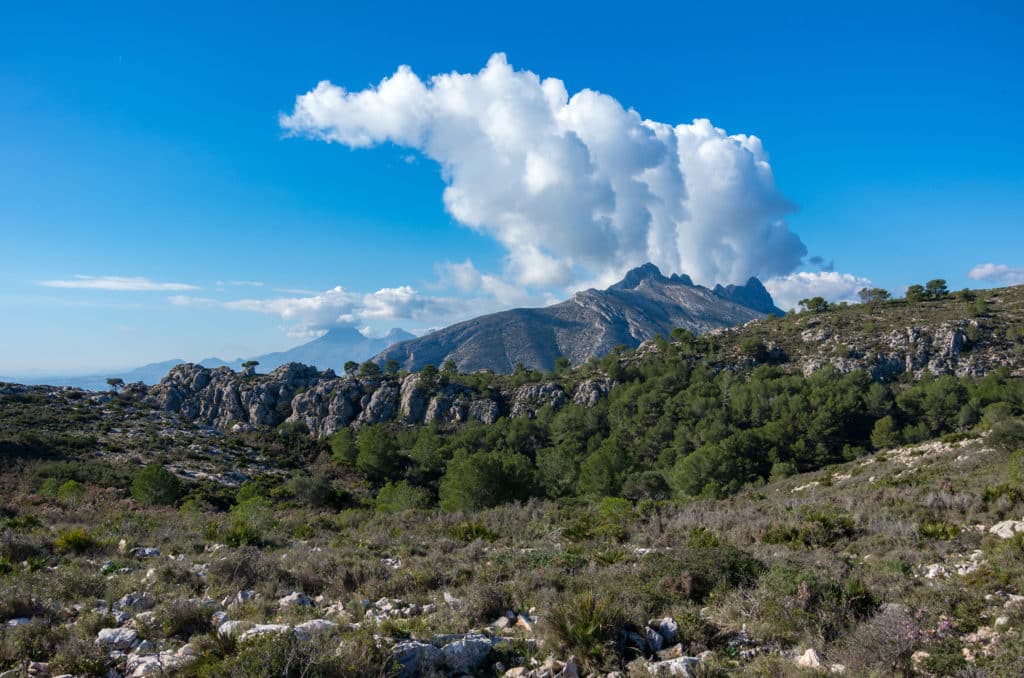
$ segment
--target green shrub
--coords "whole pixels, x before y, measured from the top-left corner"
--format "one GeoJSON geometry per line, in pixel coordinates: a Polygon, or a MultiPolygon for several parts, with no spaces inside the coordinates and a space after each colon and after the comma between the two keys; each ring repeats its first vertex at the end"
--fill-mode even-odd
{"type": "Polygon", "coordinates": [[[1008,464],[1007,471],[1010,482],[1024,489],[1024,449],[1019,449],[1011,454],[1008,464]]]}
{"type": "Polygon", "coordinates": [[[835,509],[829,508],[802,507],[800,514],[802,520],[794,525],[780,524],[770,526],[763,535],[762,542],[772,544],[787,544],[791,546],[816,547],[824,547],[831,546],[841,540],[852,538],[857,532],[855,522],[852,517],[835,509]]]}
{"type": "Polygon", "coordinates": [[[264,534],[274,526],[273,509],[271,503],[266,498],[257,495],[243,501],[231,508],[228,526],[224,536],[225,543],[236,547],[245,545],[260,546],[264,544],[264,534]]]}
{"type": "Polygon", "coordinates": [[[1017,418],[1001,421],[993,426],[987,442],[994,448],[1005,453],[1009,454],[1019,450],[1024,450],[1024,419],[1017,418]]]}
{"type": "Polygon", "coordinates": [[[645,499],[656,500],[667,500],[671,495],[671,489],[664,477],[661,473],[653,471],[645,471],[632,474],[625,479],[622,486],[621,492],[624,497],[633,501],[640,501],[645,499]]]}
{"type": "Polygon", "coordinates": [[[165,637],[176,637],[186,642],[193,635],[209,632],[212,628],[211,615],[214,609],[199,602],[188,600],[176,600],[168,603],[158,608],[156,617],[159,621],[161,630],[165,637]]]}
{"type": "MultiPolygon", "coordinates": [[[[278,425],[277,430],[278,434],[283,437],[290,437],[309,436],[310,432],[307,423],[300,421],[285,421],[278,425]]],[[[291,416],[291,410],[290,401],[283,401],[287,403],[287,410],[282,409],[281,412],[284,416],[291,416]]]]}
{"type": "Polygon", "coordinates": [[[59,487],[56,493],[57,500],[62,504],[69,507],[73,507],[80,504],[85,494],[85,486],[74,480],[68,480],[59,487]]]}
{"type": "Polygon", "coordinates": [[[183,492],[181,482],[176,476],[159,464],[154,463],[147,466],[134,476],[131,487],[132,498],[145,505],[171,505],[177,502],[183,492]]]}
{"type": "Polygon", "coordinates": [[[266,492],[264,487],[257,483],[250,481],[245,481],[239,488],[235,496],[235,503],[240,504],[250,499],[257,497],[266,498],[266,492]]]}
{"type": "Polygon", "coordinates": [[[433,502],[430,492],[424,488],[411,485],[404,480],[397,483],[388,482],[378,491],[375,503],[378,511],[387,512],[397,512],[409,510],[430,508],[433,502]]]}
{"type": "Polygon", "coordinates": [[[924,522],[919,525],[919,534],[924,538],[944,541],[948,541],[959,535],[961,531],[960,527],[954,524],[938,521],[934,522],[924,522]]]}
{"type": "Polygon", "coordinates": [[[330,444],[334,461],[338,463],[350,466],[355,465],[359,450],[356,444],[351,429],[346,427],[341,429],[331,437],[330,444]]]}
{"type": "Polygon", "coordinates": [[[635,523],[637,518],[629,501],[625,499],[610,497],[605,497],[597,504],[596,521],[593,530],[595,536],[613,541],[623,542],[629,537],[629,527],[635,523]]]}
{"type": "Polygon", "coordinates": [[[223,676],[273,676],[281,678],[333,678],[337,676],[352,676],[356,678],[377,678],[396,674],[394,663],[386,649],[378,645],[368,632],[357,632],[339,645],[338,641],[325,636],[303,641],[290,633],[263,635],[238,646],[238,650],[221,661],[208,662],[186,669],[186,674],[208,678],[223,676]]]}
{"type": "Polygon", "coordinates": [[[59,479],[55,477],[49,477],[44,480],[40,486],[39,491],[40,494],[48,497],[56,498],[61,485],[61,483],[59,479]]]}
{"type": "Polygon", "coordinates": [[[855,623],[869,616],[877,607],[878,603],[875,597],[859,580],[852,578],[841,581],[824,578],[818,572],[781,566],[775,566],[759,579],[755,595],[762,613],[758,617],[758,632],[767,638],[787,642],[795,642],[801,639],[820,639],[829,642],[839,637],[841,633],[855,623]]]}
{"type": "Polygon", "coordinates": [[[1005,483],[997,485],[987,486],[982,490],[982,498],[987,507],[997,501],[1005,497],[1009,502],[1014,503],[1024,502],[1024,488],[1014,484],[1005,483]]]}
{"type": "Polygon", "coordinates": [[[686,547],[674,553],[653,553],[644,557],[640,565],[645,571],[649,571],[651,579],[656,581],[658,588],[668,594],[701,603],[716,593],[753,585],[766,568],[761,562],[735,545],[718,541],[713,535],[694,533],[686,547]]]}
{"type": "Polygon", "coordinates": [[[615,664],[615,646],[619,630],[623,627],[626,621],[620,609],[614,606],[608,599],[586,592],[564,599],[555,605],[542,623],[547,642],[558,650],[558,656],[576,656],[585,672],[593,672],[606,670],[615,664]]]}
{"type": "Polygon", "coordinates": [[[106,676],[108,671],[111,667],[112,663],[106,652],[94,642],[94,637],[87,637],[79,632],[68,635],[58,646],[55,653],[50,659],[50,665],[54,673],[66,673],[78,676],[106,676]]]}
{"type": "Polygon", "coordinates": [[[370,479],[376,481],[383,481],[396,477],[401,469],[403,458],[399,451],[395,436],[382,425],[375,424],[363,427],[359,432],[356,443],[358,451],[355,461],[356,467],[370,479]]]}
{"type": "Polygon", "coordinates": [[[85,528],[75,528],[61,533],[54,541],[54,548],[59,551],[80,554],[89,552],[97,548],[99,544],[88,532],[85,528]]]}
{"type": "Polygon", "coordinates": [[[287,482],[287,488],[297,502],[313,507],[324,507],[336,504],[338,497],[328,477],[322,474],[313,475],[296,475],[287,482]]]}
{"type": "Polygon", "coordinates": [[[515,453],[492,452],[469,454],[463,451],[459,453],[450,461],[440,486],[440,505],[445,511],[476,510],[515,500],[527,499],[533,491],[534,471],[529,459],[523,455],[515,453]]]}
{"type": "Polygon", "coordinates": [[[887,415],[876,421],[871,434],[871,440],[872,446],[876,449],[885,449],[898,446],[900,443],[900,433],[895,421],[891,415],[887,415]]]}
{"type": "Polygon", "coordinates": [[[473,522],[465,522],[455,525],[450,529],[450,533],[453,538],[468,543],[479,539],[480,540],[494,542],[498,537],[498,535],[481,524],[473,522]]]}
{"type": "Polygon", "coordinates": [[[794,475],[798,473],[798,469],[795,463],[791,462],[776,462],[771,466],[771,471],[768,479],[774,482],[775,481],[781,480],[794,475]]]}
{"type": "Polygon", "coordinates": [[[0,667],[12,666],[17,662],[22,662],[26,660],[39,661],[47,661],[52,655],[56,646],[64,634],[47,620],[43,619],[32,619],[29,624],[4,629],[0,634],[0,667]]]}

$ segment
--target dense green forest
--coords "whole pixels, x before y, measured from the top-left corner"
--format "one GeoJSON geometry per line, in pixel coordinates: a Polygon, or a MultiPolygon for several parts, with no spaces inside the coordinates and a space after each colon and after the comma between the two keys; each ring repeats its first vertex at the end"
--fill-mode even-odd
{"type": "Polygon", "coordinates": [[[335,462],[357,469],[382,487],[379,503],[383,507],[425,506],[436,500],[447,510],[475,509],[530,497],[623,497],[634,500],[692,496],[722,497],[745,486],[850,460],[876,450],[972,430],[1021,413],[1024,408],[1024,382],[1003,369],[977,379],[930,375],[889,384],[875,382],[861,370],[843,374],[828,366],[806,377],[787,373],[775,365],[761,365],[745,370],[713,369],[713,342],[677,335],[678,342],[660,342],[660,350],[624,368],[615,356],[600,365],[622,383],[591,408],[569,403],[558,411],[542,407],[535,418],[501,418],[494,425],[468,424],[447,432],[432,428],[378,424],[343,430],[330,441],[335,462]]]}

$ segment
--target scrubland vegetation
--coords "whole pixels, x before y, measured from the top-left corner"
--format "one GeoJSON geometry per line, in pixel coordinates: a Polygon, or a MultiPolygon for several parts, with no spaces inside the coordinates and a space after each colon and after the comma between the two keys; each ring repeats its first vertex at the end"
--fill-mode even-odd
{"type": "Polygon", "coordinates": [[[429,378],[458,380],[480,391],[510,383],[607,377],[618,384],[593,405],[543,406],[529,416],[447,427],[368,424],[317,441],[296,424],[236,434],[214,431],[152,409],[130,394],[93,394],[70,389],[0,386],[0,623],[0,672],[40,661],[51,675],[240,675],[564,675],[593,673],[701,675],[1021,675],[1024,666],[1024,384],[1015,365],[1024,334],[1017,295],[946,296],[916,303],[879,299],[854,307],[826,307],[708,337],[685,334],[547,376],[522,370],[510,376],[433,371],[429,378]],[[913,322],[939,323],[966,316],[980,319],[966,344],[986,342],[1007,360],[978,374],[933,375],[926,367],[892,379],[840,367],[876,340],[913,322]],[[809,327],[823,333],[820,368],[804,374],[791,368],[809,327]]]}

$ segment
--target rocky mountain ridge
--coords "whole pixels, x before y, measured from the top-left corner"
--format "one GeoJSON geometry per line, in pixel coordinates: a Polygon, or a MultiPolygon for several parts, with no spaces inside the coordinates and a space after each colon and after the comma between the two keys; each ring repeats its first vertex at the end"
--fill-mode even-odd
{"type": "Polygon", "coordinates": [[[520,308],[482,316],[436,331],[426,336],[392,345],[372,359],[380,364],[393,359],[405,370],[418,370],[429,364],[440,365],[451,359],[464,372],[487,370],[498,373],[511,373],[519,363],[529,369],[550,370],[559,357],[567,357],[572,365],[578,365],[593,357],[601,357],[617,346],[635,347],[657,335],[667,336],[678,327],[701,333],[758,319],[769,313],[781,313],[761,283],[753,277],[743,286],[707,288],[695,284],[685,275],[664,276],[656,266],[649,263],[629,271],[621,281],[604,290],[589,289],[575,293],[569,300],[543,308],[520,308]]]}
{"type": "Polygon", "coordinates": [[[489,390],[485,395],[457,382],[440,379],[428,385],[421,374],[413,373],[400,377],[374,376],[338,376],[331,370],[321,372],[309,366],[290,362],[267,375],[257,375],[250,372],[237,373],[225,367],[210,369],[193,363],[175,366],[161,383],[147,390],[143,385],[130,385],[126,391],[165,411],[177,413],[185,419],[224,429],[243,430],[250,427],[275,426],[285,422],[302,422],[316,436],[331,435],[342,427],[396,421],[409,425],[432,423],[446,425],[475,421],[492,424],[501,416],[533,416],[540,407],[549,404],[557,409],[570,400],[582,405],[593,405],[611,389],[612,381],[607,378],[585,379],[574,388],[570,397],[557,381],[529,384],[507,390],[489,390]]]}
{"type": "MultiPolygon", "coordinates": [[[[358,376],[344,375],[292,363],[265,375],[187,364],[174,367],[161,383],[150,389],[134,385],[136,394],[163,410],[218,428],[280,425],[284,422],[303,422],[314,435],[327,436],[346,426],[395,421],[410,425],[436,422],[442,426],[472,421],[492,423],[500,417],[534,416],[545,404],[557,409],[569,402],[591,407],[608,394],[615,382],[595,363],[553,377],[538,375],[525,384],[497,375],[469,375],[480,379],[460,379],[459,375],[426,377],[422,374],[358,376]]],[[[1014,374],[1024,374],[1024,351],[1017,327],[1024,327],[1024,288],[993,291],[987,314],[967,318],[955,299],[920,308],[909,308],[898,301],[883,309],[855,306],[822,314],[807,313],[753,323],[709,335],[705,340],[716,344],[713,361],[717,369],[746,369],[762,363],[774,363],[787,371],[807,375],[828,365],[843,373],[862,369],[878,381],[891,381],[902,374],[976,376],[1004,367],[1014,374]]],[[[668,345],[649,340],[617,361],[623,366],[641,362],[668,345]]]]}
{"type": "Polygon", "coordinates": [[[801,373],[806,376],[828,365],[843,373],[862,369],[877,381],[891,381],[907,373],[917,378],[926,375],[981,376],[1003,367],[1018,377],[1024,375],[1024,286],[987,290],[985,298],[970,301],[951,297],[941,300],[912,304],[899,299],[884,305],[854,305],[836,308],[824,313],[803,313],[781,319],[713,332],[714,339],[724,344],[723,359],[726,364],[755,360],[777,364],[788,371],[801,373]]]}

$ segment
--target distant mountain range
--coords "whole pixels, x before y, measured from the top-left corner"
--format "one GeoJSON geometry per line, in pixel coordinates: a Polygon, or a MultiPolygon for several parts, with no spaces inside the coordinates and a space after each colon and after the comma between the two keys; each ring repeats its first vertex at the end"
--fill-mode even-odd
{"type": "Polygon", "coordinates": [[[675,327],[701,332],[744,323],[772,313],[783,315],[759,280],[752,278],[743,286],[717,286],[713,289],[695,285],[687,275],[664,276],[655,265],[649,263],[629,271],[623,280],[602,291],[591,289],[575,293],[568,301],[543,308],[520,308],[478,317],[423,336],[390,346],[372,359],[379,363],[396,359],[403,369],[418,370],[429,364],[439,366],[452,359],[461,371],[488,370],[499,373],[512,373],[517,362],[531,369],[550,370],[558,357],[565,356],[575,365],[605,354],[618,345],[633,347],[658,335],[668,336],[675,327]]]}
{"type": "MultiPolygon", "coordinates": [[[[208,358],[198,362],[208,368],[227,366],[237,371],[246,360],[255,360],[259,362],[258,372],[268,372],[281,365],[292,362],[296,362],[314,366],[322,370],[332,368],[340,373],[345,362],[352,360],[361,363],[392,344],[415,338],[413,334],[398,328],[392,329],[383,337],[366,337],[353,327],[338,327],[330,330],[319,338],[288,350],[228,361],[217,358],[208,358]]],[[[126,370],[113,370],[103,374],[42,376],[33,378],[15,377],[8,380],[29,384],[65,385],[94,390],[108,390],[107,378],[120,377],[127,383],[142,381],[147,384],[157,384],[173,366],[186,362],[180,359],[173,359],[126,370]]]]}
{"type": "Polygon", "coordinates": [[[185,361],[178,359],[172,359],[125,370],[114,370],[103,374],[81,375],[61,375],[0,377],[0,381],[10,381],[24,384],[35,385],[70,386],[94,391],[109,390],[109,386],[106,382],[106,378],[119,377],[127,383],[142,381],[147,384],[154,384],[159,382],[171,368],[185,361]]]}
{"type": "Polygon", "coordinates": [[[259,362],[258,372],[268,372],[281,365],[293,362],[314,366],[321,370],[331,368],[340,373],[345,362],[350,361],[362,362],[393,344],[415,338],[414,335],[400,328],[393,328],[384,337],[367,337],[352,327],[338,327],[330,330],[319,338],[285,351],[268,353],[251,358],[226,361],[215,358],[204,359],[198,363],[209,368],[227,366],[237,371],[246,360],[254,360],[259,362]]]}
{"type": "MultiPolygon", "coordinates": [[[[771,313],[782,314],[760,281],[752,277],[745,285],[709,288],[695,285],[687,275],[664,276],[656,266],[649,263],[629,271],[621,281],[604,290],[589,289],[575,293],[571,299],[545,308],[520,308],[473,318],[418,338],[402,329],[392,329],[383,337],[367,337],[352,327],[335,328],[316,339],[286,351],[227,361],[211,357],[198,363],[209,368],[227,366],[237,371],[245,360],[257,360],[259,372],[268,372],[281,365],[293,362],[341,372],[345,362],[372,360],[381,364],[395,359],[403,369],[420,370],[429,363],[439,367],[447,360],[453,360],[461,371],[489,370],[498,373],[510,373],[518,362],[531,369],[550,370],[558,357],[566,356],[574,366],[623,344],[631,348],[658,335],[668,336],[674,328],[685,328],[699,333],[744,323],[771,313]]],[[[127,370],[81,376],[51,376],[11,379],[22,383],[75,386],[95,390],[107,390],[106,378],[119,376],[127,383],[140,381],[153,385],[184,360],[174,359],[127,370]]]]}

